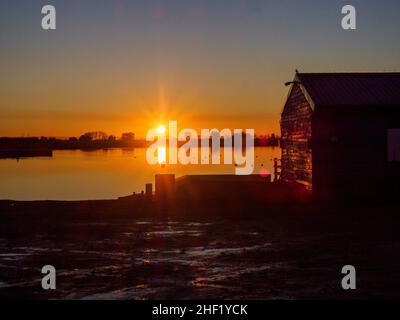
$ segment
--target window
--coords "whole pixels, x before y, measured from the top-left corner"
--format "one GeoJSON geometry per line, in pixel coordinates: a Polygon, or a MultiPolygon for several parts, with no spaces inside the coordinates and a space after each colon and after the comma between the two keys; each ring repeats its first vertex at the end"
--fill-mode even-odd
{"type": "Polygon", "coordinates": [[[397,129],[388,129],[388,161],[400,161],[400,129],[395,128],[397,129]]]}

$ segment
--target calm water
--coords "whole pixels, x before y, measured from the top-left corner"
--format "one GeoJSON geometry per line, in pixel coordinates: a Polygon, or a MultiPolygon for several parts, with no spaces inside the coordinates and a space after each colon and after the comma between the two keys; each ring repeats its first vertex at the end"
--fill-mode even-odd
{"type": "MultiPolygon", "coordinates": [[[[148,165],[145,157],[146,149],[109,149],[111,150],[83,151],[77,150],[55,151],[52,158],[31,158],[19,160],[0,160],[0,199],[25,200],[75,200],[98,199],[113,199],[143,190],[146,183],[154,183],[154,175],[158,173],[174,173],[177,177],[190,174],[234,174],[236,168],[232,165],[166,165],[165,167],[148,165]]],[[[255,166],[254,175],[263,171],[273,172],[273,158],[280,158],[280,148],[274,148],[260,147],[255,149],[255,166]]]]}

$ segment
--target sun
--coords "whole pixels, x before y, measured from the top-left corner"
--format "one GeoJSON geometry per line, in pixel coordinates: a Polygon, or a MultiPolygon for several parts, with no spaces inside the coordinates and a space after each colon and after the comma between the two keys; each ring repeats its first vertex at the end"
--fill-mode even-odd
{"type": "Polygon", "coordinates": [[[166,130],[165,126],[161,125],[157,128],[157,132],[160,134],[164,134],[166,131],[166,130]]]}

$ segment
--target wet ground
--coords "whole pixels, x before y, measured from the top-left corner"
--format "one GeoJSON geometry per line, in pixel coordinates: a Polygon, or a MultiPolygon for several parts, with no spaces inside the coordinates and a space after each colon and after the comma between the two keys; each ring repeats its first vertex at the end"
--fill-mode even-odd
{"type": "Polygon", "coordinates": [[[243,220],[172,221],[156,222],[144,219],[125,219],[116,221],[92,223],[88,222],[65,222],[62,229],[45,231],[41,230],[23,235],[0,237],[0,297],[11,298],[56,299],[308,299],[312,298],[325,299],[391,298],[400,296],[399,240],[395,239],[390,231],[377,229],[374,234],[366,231],[362,237],[351,228],[338,229],[338,225],[318,227],[311,223],[297,227],[296,218],[283,224],[267,220],[243,220]],[[357,290],[351,292],[341,289],[342,267],[349,264],[357,268],[357,290]],[[57,290],[46,291],[41,288],[41,268],[45,265],[53,265],[57,271],[57,290]]]}

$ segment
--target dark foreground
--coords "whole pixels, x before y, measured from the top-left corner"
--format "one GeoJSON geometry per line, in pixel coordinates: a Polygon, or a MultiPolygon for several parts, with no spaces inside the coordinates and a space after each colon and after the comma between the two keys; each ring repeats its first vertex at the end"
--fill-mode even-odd
{"type": "Polygon", "coordinates": [[[105,201],[101,202],[38,202],[28,203],[0,202],[0,298],[59,299],[312,299],[327,299],[400,298],[400,244],[398,208],[394,206],[370,205],[351,205],[337,207],[310,205],[277,205],[261,208],[229,207],[228,203],[222,208],[199,206],[171,209],[168,218],[152,214],[152,207],[127,201],[105,201]],[[45,292],[41,287],[41,268],[45,265],[54,265],[57,270],[57,290],[45,292]],[[345,291],[341,288],[342,266],[351,264],[357,268],[357,291],[345,291]]]}

